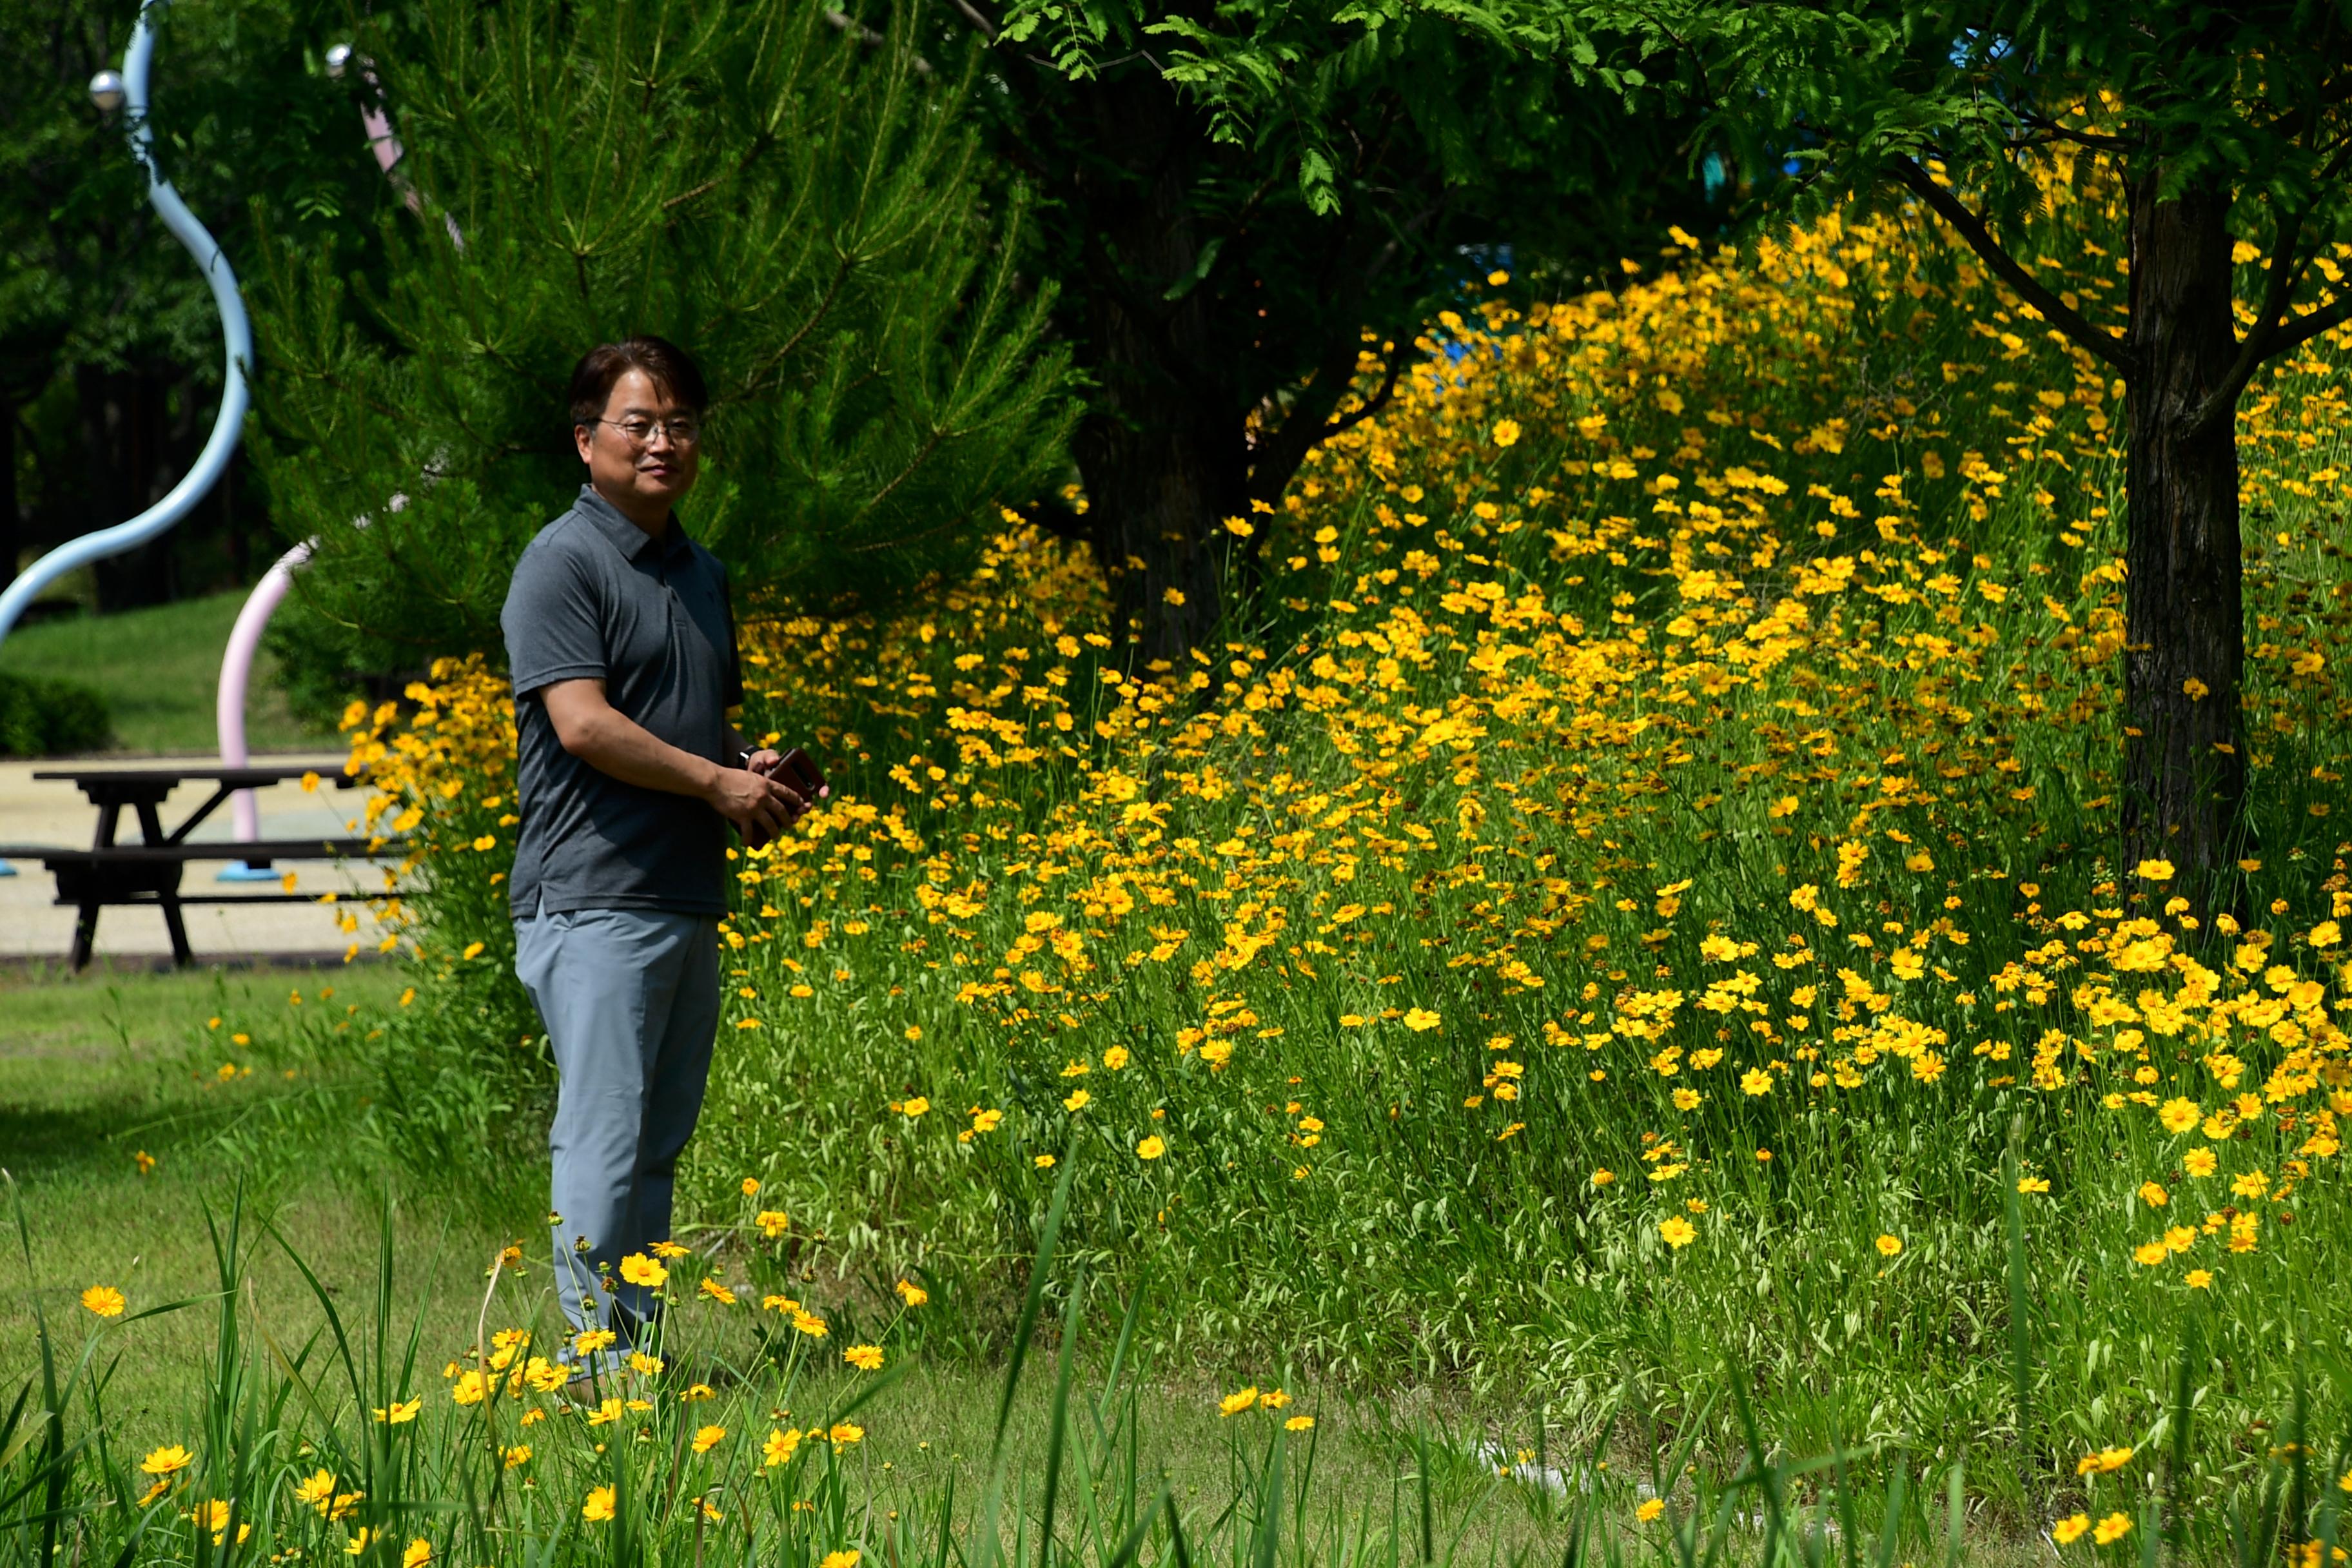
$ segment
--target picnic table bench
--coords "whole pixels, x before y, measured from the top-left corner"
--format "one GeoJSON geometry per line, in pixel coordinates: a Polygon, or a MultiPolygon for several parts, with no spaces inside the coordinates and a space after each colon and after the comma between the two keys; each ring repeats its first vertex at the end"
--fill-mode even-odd
{"type": "MultiPolygon", "coordinates": [[[[64,768],[34,772],[35,781],[71,782],[97,807],[94,841],[87,847],[33,845],[0,845],[0,857],[41,861],[56,879],[56,904],[78,909],[70,963],[79,971],[89,962],[100,912],[108,905],[153,905],[162,909],[176,965],[187,966],[193,958],[181,910],[186,904],[310,901],[315,895],[284,891],[194,895],[180,891],[181,875],[190,861],[236,858],[258,868],[280,860],[329,860],[402,852],[398,842],[363,837],[331,837],[243,841],[193,840],[190,834],[236,792],[302,778],[315,770],[299,766],[170,766],[64,768]],[[161,820],[160,806],[174,789],[186,783],[209,783],[213,791],[195,809],[167,832],[161,820]],[[124,808],[133,811],[142,837],[134,843],[117,842],[124,808]]],[[[351,788],[359,779],[340,773],[318,775],[340,788],[351,788]]]]}

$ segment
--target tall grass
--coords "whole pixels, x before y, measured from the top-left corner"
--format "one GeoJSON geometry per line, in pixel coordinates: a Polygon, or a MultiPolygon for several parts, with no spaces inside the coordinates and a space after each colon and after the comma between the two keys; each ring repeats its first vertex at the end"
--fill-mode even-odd
{"type": "MultiPolygon", "coordinates": [[[[1973,1542],[1964,1463],[1883,1443],[1843,1444],[1813,1458],[1792,1455],[1755,1405],[1753,1370],[1727,1356],[1714,1393],[1736,1414],[1737,1442],[1711,1447],[1704,1418],[1664,1430],[1630,1386],[1595,1438],[1556,1468],[1545,1449],[1479,1457],[1487,1479],[1452,1507],[1440,1500],[1444,1452],[1419,1426],[1383,1487],[1332,1487],[1318,1464],[1330,1426],[1254,1389],[1231,1397],[1224,1495],[1187,1495],[1139,1459],[1159,1394],[1137,1356],[1150,1297],[1129,1298],[1106,1356],[1084,1352],[1088,1269],[1062,1238],[1078,1161],[1070,1161],[1044,1215],[983,1461],[905,1479],[866,1460],[866,1432],[905,1363],[848,1382],[815,1371],[832,1346],[819,1334],[743,1332],[749,1302],[723,1302],[700,1258],[672,1272],[657,1357],[674,1365],[572,1403],[532,1347],[551,1343],[544,1321],[478,1338],[441,1368],[402,1314],[388,1221],[372,1302],[353,1321],[308,1269],[319,1318],[299,1331],[245,1290],[241,1204],[213,1225],[219,1279],[211,1298],[121,1312],[79,1337],[39,1315],[40,1371],[0,1406],[0,1552],[23,1563],[427,1563],[912,1564],[926,1568],[1104,1568],[1223,1562],[1237,1568],[1391,1568],[1469,1562],[1799,1565],[2014,1561],[2021,1543],[1999,1533],[1973,1542]],[[138,1452],[108,1413],[109,1363],[143,1318],[209,1307],[219,1327],[201,1399],[177,1413],[189,1438],[138,1452]],[[1043,1451],[1020,1455],[1005,1440],[1017,1391],[1051,1312],[1052,1281],[1062,1297],[1043,1451]]],[[[2147,1563],[2330,1562],[2342,1516],[2332,1476],[2352,1460],[2342,1440],[2316,1466],[2302,1352],[2294,1400],[2261,1459],[2227,1489],[2184,1486],[2200,1435],[2189,1345],[2153,1462],[2110,1453],[2094,1466],[2089,1513],[2055,1526],[2066,1543],[2087,1532],[2147,1563]]],[[[530,1303],[493,1262],[481,1324],[530,1303]]]]}

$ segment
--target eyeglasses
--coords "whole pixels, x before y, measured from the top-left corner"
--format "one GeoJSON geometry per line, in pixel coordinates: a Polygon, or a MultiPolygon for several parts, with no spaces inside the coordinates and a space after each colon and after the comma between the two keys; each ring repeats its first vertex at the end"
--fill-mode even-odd
{"type": "Polygon", "coordinates": [[[621,420],[598,419],[592,423],[610,426],[622,432],[633,446],[641,449],[649,446],[656,431],[665,433],[674,447],[688,447],[698,443],[699,422],[691,416],[679,416],[662,421],[637,416],[621,420]]]}

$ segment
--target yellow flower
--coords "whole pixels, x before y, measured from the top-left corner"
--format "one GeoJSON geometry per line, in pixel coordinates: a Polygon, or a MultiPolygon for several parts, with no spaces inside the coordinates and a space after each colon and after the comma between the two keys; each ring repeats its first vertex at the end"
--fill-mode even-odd
{"type": "Polygon", "coordinates": [[[1438,1027],[1442,1021],[1439,1015],[1433,1011],[1417,1006],[1408,1010],[1403,1016],[1402,1021],[1407,1028],[1415,1032],[1425,1032],[1438,1027]]]}
{"type": "Polygon", "coordinates": [[[1260,1391],[1254,1385],[1249,1385],[1232,1394],[1221,1398],[1219,1405],[1220,1417],[1227,1417],[1246,1411],[1257,1404],[1260,1391]]]}
{"type": "Polygon", "coordinates": [[[2184,1171],[2192,1177],[2202,1178],[2210,1177],[2219,1166],[2217,1157],[2210,1148],[2200,1146],[2186,1152],[2182,1158],[2184,1171]]]}
{"type": "Polygon", "coordinates": [[[864,1436],[863,1428],[854,1424],[844,1422],[835,1424],[824,1434],[837,1451],[843,1447],[859,1443],[864,1436]]]}
{"type": "Polygon", "coordinates": [[[1033,1164],[1040,1170],[1052,1167],[1056,1162],[1056,1156],[1050,1153],[1042,1153],[1034,1157],[1033,1164]]]}
{"type": "Polygon", "coordinates": [[[608,1485],[593,1488],[588,1493],[582,1509],[582,1515],[584,1521],[591,1522],[604,1522],[614,1519],[615,1511],[615,1489],[608,1485]]]}
{"type": "Polygon", "coordinates": [[[1658,1228],[1662,1237],[1670,1247],[1679,1248],[1691,1243],[1696,1237],[1696,1229],[1688,1221],[1677,1215],[1660,1222],[1658,1228]]]}
{"type": "Polygon", "coordinates": [[[377,1408],[372,1412],[377,1423],[396,1426],[413,1422],[421,1411],[423,1402],[421,1397],[405,1402],[394,1401],[388,1409],[377,1408]]]}
{"type": "Polygon", "coordinates": [[[2133,1457],[2135,1450],[2128,1446],[2105,1448],[2085,1456],[2077,1463],[2077,1476],[2097,1473],[2112,1473],[2122,1468],[2133,1457]]]}
{"type": "Polygon", "coordinates": [[[698,1428],[694,1435],[691,1445],[693,1452],[698,1455],[706,1454],[726,1437],[727,1430],[723,1426],[707,1425],[698,1428]]]}
{"type": "Polygon", "coordinates": [[[762,1210],[754,1216],[754,1223],[770,1241],[776,1239],[789,1227],[789,1218],[783,1212],[772,1210],[762,1210]]]}
{"type": "Polygon", "coordinates": [[[1082,1110],[1091,1101],[1090,1092],[1084,1089],[1077,1089],[1063,1100],[1066,1110],[1075,1113],[1082,1110]]]}
{"type": "Polygon", "coordinates": [[[878,1371],[884,1363],[885,1353],[881,1346],[871,1344],[860,1344],[848,1347],[844,1351],[844,1360],[864,1371],[870,1372],[878,1371]]]}
{"type": "Polygon", "coordinates": [[[2336,945],[2342,940],[2338,922],[2333,920],[2326,920],[2315,924],[2307,934],[2307,940],[2312,947],[2323,949],[2336,945]]]}
{"type": "Polygon", "coordinates": [[[1145,1138],[1137,1146],[1137,1155],[1144,1161],[1157,1160],[1165,1152],[1166,1147],[1165,1142],[1160,1136],[1154,1134],[1145,1138]]]}
{"type": "Polygon", "coordinates": [[[1904,1244],[1900,1238],[1891,1234],[1881,1234],[1874,1243],[1876,1249],[1883,1257],[1893,1258],[1902,1251],[1904,1244]]]}
{"type": "Polygon", "coordinates": [[[927,1113],[930,1107],[928,1098],[919,1096],[905,1100],[901,1108],[904,1115],[910,1119],[919,1118],[927,1113]]]}
{"type": "Polygon", "coordinates": [[[2030,1176],[2021,1176],[2017,1183],[2017,1191],[2021,1194],[2045,1194],[2051,1190],[2048,1179],[2030,1176]]]}
{"type": "Polygon", "coordinates": [[[169,1445],[153,1449],[141,1464],[142,1471],[152,1476],[166,1477],[184,1468],[193,1462],[193,1454],[181,1445],[169,1445]]]}
{"type": "Polygon", "coordinates": [[[110,1286],[91,1286],[80,1294],[80,1304],[88,1310],[98,1316],[110,1319],[120,1316],[125,1309],[127,1302],[122,1291],[110,1286]]]}
{"type": "Polygon", "coordinates": [[[623,1258],[620,1267],[620,1275],[625,1282],[646,1288],[658,1289],[667,1283],[668,1271],[666,1266],[640,1253],[631,1253],[623,1258]]]}
{"type": "Polygon", "coordinates": [[[707,1276],[698,1282],[698,1289],[700,1294],[723,1305],[735,1305],[738,1300],[737,1293],[719,1280],[707,1276]]]}
{"type": "Polygon", "coordinates": [[[2141,861],[2137,868],[2137,875],[2147,880],[2160,882],[2170,879],[2176,873],[2176,868],[2170,861],[2161,858],[2148,858],[2141,861]]]}
{"type": "Polygon", "coordinates": [[[762,1447],[762,1462],[765,1467],[773,1468],[785,1464],[793,1458],[802,1439],[802,1434],[796,1429],[772,1429],[762,1447]]]}
{"type": "Polygon", "coordinates": [[[829,1326],[825,1320],[803,1310],[794,1310],[793,1321],[795,1331],[813,1338],[824,1338],[829,1332],[829,1326]]]}
{"type": "Polygon", "coordinates": [[[338,1478],[331,1472],[321,1468],[309,1477],[296,1481],[292,1489],[297,1502],[311,1507],[323,1517],[328,1512],[338,1478]]]}
{"type": "Polygon", "coordinates": [[[756,1195],[761,1189],[761,1184],[757,1177],[744,1177],[740,1184],[740,1191],[746,1197],[756,1195]]]}
{"type": "Polygon", "coordinates": [[[854,1548],[829,1552],[822,1561],[820,1568],[856,1568],[861,1559],[861,1552],[854,1548]]]}
{"type": "Polygon", "coordinates": [[[2092,1528],[2087,1514],[2079,1512],[2053,1524],[2052,1531],[2053,1539],[2060,1545],[2071,1544],[2092,1528]]]}
{"type": "Polygon", "coordinates": [[[1740,1081],[1742,1091],[1749,1096],[1759,1097],[1769,1093],[1773,1087],[1774,1080],[1769,1073],[1758,1068],[1750,1068],[1744,1073],[1740,1081]]]}
{"type": "MultiPolygon", "coordinates": [[[[225,1500],[214,1500],[197,1503],[188,1517],[201,1528],[210,1532],[215,1547],[226,1543],[227,1524],[233,1511],[232,1505],[225,1500]]],[[[249,1522],[240,1522],[237,1532],[237,1542],[241,1545],[251,1536],[252,1527],[249,1522]]]]}
{"type": "Polygon", "coordinates": [[[2210,1270],[2201,1268],[2189,1270],[2183,1280],[2190,1289],[2208,1289],[2211,1286],[2214,1277],[2210,1270]]]}
{"type": "Polygon", "coordinates": [[[2094,1541],[2100,1545],[2109,1544],[2128,1533],[2133,1527],[2131,1520],[2120,1512],[2112,1512],[2100,1521],[2093,1531],[2094,1541]]]}
{"type": "Polygon", "coordinates": [[[2186,1133],[2197,1126],[2202,1115],[2201,1109],[2196,1101],[2183,1097],[2177,1097],[2166,1101],[2159,1110],[2159,1121],[2168,1132],[2176,1135],[2186,1133]]]}
{"type": "Polygon", "coordinates": [[[346,1556],[358,1557],[366,1552],[376,1537],[376,1531],[369,1527],[362,1526],[355,1530],[344,1549],[346,1556]]]}
{"type": "Polygon", "coordinates": [[[423,1568],[433,1560],[433,1550],[428,1540],[419,1537],[413,1540],[404,1551],[401,1561],[403,1568],[423,1568]]]}
{"type": "Polygon", "coordinates": [[[1497,422],[1492,429],[1492,438],[1496,446],[1507,448],[1517,443],[1521,435],[1521,428],[1516,421],[1507,418],[1497,422]]]}
{"type": "Polygon", "coordinates": [[[1664,1506],[1663,1500],[1653,1498],[1642,1502],[1635,1510],[1637,1520],[1644,1523],[1654,1521],[1664,1513],[1664,1506]]]}
{"type": "Polygon", "coordinates": [[[929,1295],[927,1290],[904,1279],[899,1279],[894,1288],[908,1309],[919,1307],[929,1302],[929,1295]]]}
{"type": "Polygon", "coordinates": [[[1307,1415],[1300,1415],[1288,1417],[1285,1423],[1286,1429],[1294,1432],[1305,1431],[1313,1429],[1316,1424],[1316,1417],[1307,1415]]]}

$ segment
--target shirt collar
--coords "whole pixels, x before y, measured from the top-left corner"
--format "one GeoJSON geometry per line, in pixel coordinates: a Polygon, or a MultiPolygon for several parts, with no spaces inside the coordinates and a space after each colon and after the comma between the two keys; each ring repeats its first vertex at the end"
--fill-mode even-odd
{"type": "Polygon", "coordinates": [[[658,548],[669,558],[689,552],[691,544],[675,509],[663,536],[658,540],[622,513],[590,485],[583,483],[574,510],[593,522],[625,557],[634,560],[646,552],[658,548]]]}

